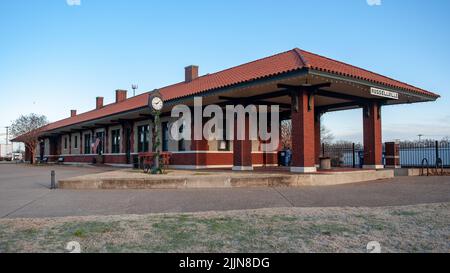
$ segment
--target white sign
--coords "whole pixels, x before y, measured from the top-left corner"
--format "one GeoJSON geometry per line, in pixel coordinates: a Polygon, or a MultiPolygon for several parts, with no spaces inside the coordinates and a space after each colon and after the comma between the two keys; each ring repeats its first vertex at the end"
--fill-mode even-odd
{"type": "Polygon", "coordinates": [[[389,91],[376,88],[371,87],[370,91],[371,95],[388,98],[393,99],[399,100],[399,96],[398,93],[389,91]]]}

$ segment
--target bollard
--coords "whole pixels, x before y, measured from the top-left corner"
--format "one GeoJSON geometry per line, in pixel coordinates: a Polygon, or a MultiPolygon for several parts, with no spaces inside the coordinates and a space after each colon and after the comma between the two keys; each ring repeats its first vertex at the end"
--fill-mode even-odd
{"type": "Polygon", "coordinates": [[[51,172],[51,187],[49,188],[53,189],[56,189],[55,176],[55,172],[53,169],[51,172]]]}

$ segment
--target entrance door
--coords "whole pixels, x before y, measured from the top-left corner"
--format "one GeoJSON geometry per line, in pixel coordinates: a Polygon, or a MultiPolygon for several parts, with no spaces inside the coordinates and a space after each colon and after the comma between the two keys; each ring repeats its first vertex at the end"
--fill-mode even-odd
{"type": "Polygon", "coordinates": [[[44,141],[40,141],[40,160],[43,161],[44,159],[45,146],[45,142],[44,141]]]}
{"type": "Polygon", "coordinates": [[[131,163],[131,128],[129,127],[127,127],[125,133],[125,145],[126,159],[126,163],[129,164],[131,163]]]}
{"type": "Polygon", "coordinates": [[[97,153],[98,155],[102,155],[104,152],[104,132],[97,132],[96,135],[96,137],[99,141],[97,148],[97,153]]]}

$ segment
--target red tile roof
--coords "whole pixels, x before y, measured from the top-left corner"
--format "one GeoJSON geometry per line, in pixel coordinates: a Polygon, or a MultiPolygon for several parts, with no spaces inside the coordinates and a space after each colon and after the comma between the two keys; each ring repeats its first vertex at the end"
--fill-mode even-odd
{"type": "Polygon", "coordinates": [[[371,82],[394,88],[401,89],[412,92],[437,98],[439,95],[433,93],[405,83],[393,79],[367,70],[322,56],[296,48],[295,50],[300,56],[304,60],[305,66],[311,69],[317,70],[348,77],[354,78],[371,82]]]}
{"type": "MultiPolygon", "coordinates": [[[[215,73],[206,75],[199,77],[188,83],[183,82],[158,89],[166,101],[167,101],[192,95],[215,89],[231,86],[237,84],[277,75],[306,68],[316,70],[367,81],[435,98],[440,97],[433,93],[381,75],[347,64],[337,61],[315,54],[295,48],[295,49],[251,62],[215,73]]],[[[147,106],[148,93],[144,93],[121,102],[107,105],[100,109],[83,113],[76,116],[58,121],[48,125],[44,128],[47,131],[115,114],[147,106]]]]}

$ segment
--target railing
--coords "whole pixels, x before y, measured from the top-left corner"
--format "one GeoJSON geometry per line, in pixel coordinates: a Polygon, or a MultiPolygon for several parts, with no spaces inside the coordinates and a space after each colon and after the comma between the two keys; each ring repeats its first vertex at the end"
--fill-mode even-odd
{"type": "Polygon", "coordinates": [[[435,167],[435,166],[439,165],[438,167],[446,168],[450,168],[450,143],[446,141],[426,141],[424,142],[410,142],[412,143],[404,142],[400,142],[400,163],[402,167],[421,167],[423,158],[427,159],[429,166],[435,167]]]}
{"type": "MultiPolygon", "coordinates": [[[[400,166],[407,168],[421,168],[423,159],[426,159],[430,168],[450,168],[450,143],[446,141],[423,141],[421,142],[400,142],[400,166]]],[[[322,144],[321,151],[321,156],[330,157],[333,167],[340,167],[355,168],[362,167],[362,158],[364,154],[363,147],[361,144],[355,143],[335,143],[331,144],[322,144]]],[[[384,154],[385,149],[383,144],[383,164],[385,163],[384,154]]]]}
{"type": "Polygon", "coordinates": [[[340,167],[357,168],[362,167],[363,148],[361,144],[351,143],[336,143],[332,144],[322,144],[322,148],[321,155],[325,157],[330,157],[331,161],[332,167],[340,167]]]}

